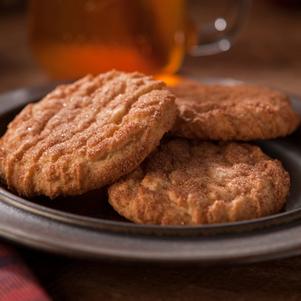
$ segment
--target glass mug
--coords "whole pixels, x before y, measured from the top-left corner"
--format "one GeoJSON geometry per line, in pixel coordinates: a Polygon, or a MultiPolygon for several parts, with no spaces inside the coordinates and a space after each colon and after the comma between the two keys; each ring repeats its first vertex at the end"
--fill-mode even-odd
{"type": "Polygon", "coordinates": [[[237,1],[237,18],[229,28],[225,19],[220,18],[205,27],[198,33],[186,14],[187,1],[181,0],[31,0],[29,7],[29,38],[34,53],[41,65],[53,77],[58,79],[75,78],[91,73],[96,74],[113,68],[126,71],[139,71],[149,74],[160,75],[173,74],[178,70],[187,51],[194,56],[206,55],[228,50],[245,19],[250,0],[237,1]],[[198,36],[202,37],[205,31],[209,32],[220,31],[224,33],[215,40],[206,44],[197,44],[198,36]]]}

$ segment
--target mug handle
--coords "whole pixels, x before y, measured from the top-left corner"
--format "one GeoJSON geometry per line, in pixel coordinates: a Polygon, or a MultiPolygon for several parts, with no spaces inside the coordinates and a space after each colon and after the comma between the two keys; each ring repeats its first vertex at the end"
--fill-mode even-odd
{"type": "Polygon", "coordinates": [[[193,56],[205,56],[215,54],[222,52],[228,51],[237,37],[242,27],[245,23],[247,18],[248,13],[250,9],[252,0],[240,0],[237,7],[237,13],[236,20],[228,30],[228,25],[227,21],[223,18],[217,18],[212,22],[208,24],[201,30],[199,30],[198,36],[200,37],[205,34],[207,35],[212,33],[217,32],[225,31],[225,34],[221,37],[212,42],[202,44],[194,45],[189,49],[188,48],[188,53],[193,56]]]}

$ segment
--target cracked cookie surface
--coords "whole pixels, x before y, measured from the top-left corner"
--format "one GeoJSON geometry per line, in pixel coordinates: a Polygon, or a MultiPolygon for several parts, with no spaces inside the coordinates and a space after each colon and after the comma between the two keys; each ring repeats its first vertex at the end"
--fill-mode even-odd
{"type": "Polygon", "coordinates": [[[122,178],[116,183],[109,187],[109,202],[119,214],[136,223],[172,225],[196,224],[209,224],[227,222],[231,222],[256,218],[279,212],[284,205],[289,190],[290,182],[289,176],[278,160],[273,160],[263,153],[258,146],[241,143],[221,143],[217,144],[206,142],[200,142],[183,139],[174,139],[161,144],[156,151],[149,156],[134,172],[122,178]]]}
{"type": "Polygon", "coordinates": [[[58,87],[37,103],[27,105],[15,118],[9,125],[7,131],[0,141],[0,174],[10,188],[25,196],[44,195],[54,198],[60,195],[77,195],[103,186],[132,171],[156,147],[164,133],[172,127],[176,114],[176,108],[174,104],[174,96],[165,88],[165,84],[150,77],[137,73],[126,73],[115,71],[111,71],[97,76],[89,75],[69,85],[63,85],[58,87]]]}
{"type": "Polygon", "coordinates": [[[169,88],[177,97],[176,101],[179,111],[179,115],[172,132],[177,136],[193,139],[196,138],[207,140],[222,140],[226,141],[235,140],[239,140],[246,141],[258,139],[268,139],[285,136],[291,133],[297,128],[300,123],[300,116],[293,111],[288,97],[282,93],[268,88],[252,85],[243,84],[231,85],[212,85],[202,84],[196,81],[185,80],[176,86],[169,88]]]}

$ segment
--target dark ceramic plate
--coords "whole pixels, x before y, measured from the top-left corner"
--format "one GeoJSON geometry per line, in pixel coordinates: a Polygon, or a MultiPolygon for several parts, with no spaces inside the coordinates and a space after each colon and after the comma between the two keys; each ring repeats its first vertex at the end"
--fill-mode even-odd
{"type": "MultiPolygon", "coordinates": [[[[0,186],[0,236],[28,246],[74,256],[115,259],[125,261],[137,261],[172,262],[181,263],[196,262],[206,264],[252,262],[301,254],[301,187],[300,183],[301,175],[301,131],[299,130],[287,138],[257,143],[271,156],[280,159],[291,175],[292,183],[289,199],[287,205],[281,213],[267,217],[254,220],[224,224],[187,227],[177,226],[136,225],[126,221],[116,214],[107,203],[105,191],[94,191],[79,197],[50,200],[46,198],[39,198],[28,200],[22,198],[7,190],[5,186],[0,186]]],[[[26,103],[37,100],[54,87],[48,86],[31,89],[22,89],[0,95],[0,134],[4,133],[7,124],[26,103]]],[[[292,97],[294,107],[301,115],[301,101],[296,97],[292,97]]]]}

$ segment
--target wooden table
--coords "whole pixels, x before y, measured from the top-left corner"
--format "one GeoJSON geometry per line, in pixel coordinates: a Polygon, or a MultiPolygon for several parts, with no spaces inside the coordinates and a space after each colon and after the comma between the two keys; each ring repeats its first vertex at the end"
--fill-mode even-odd
{"type": "MultiPolygon", "coordinates": [[[[263,263],[232,267],[200,267],[194,266],[182,267],[168,266],[170,267],[100,262],[96,262],[64,258],[31,250],[19,248],[20,252],[36,274],[51,296],[58,300],[151,300],[222,300],[301,300],[301,257],[263,263]]],[[[291,10],[272,5],[270,1],[256,1],[253,7],[250,21],[231,51],[211,57],[195,59],[187,58],[183,67],[183,73],[207,77],[230,77],[274,86],[301,95],[301,10],[291,10]]],[[[34,62],[26,42],[25,19],[21,14],[14,16],[1,16],[0,23],[0,91],[23,86],[40,84],[48,81],[47,77],[34,62]]]]}

